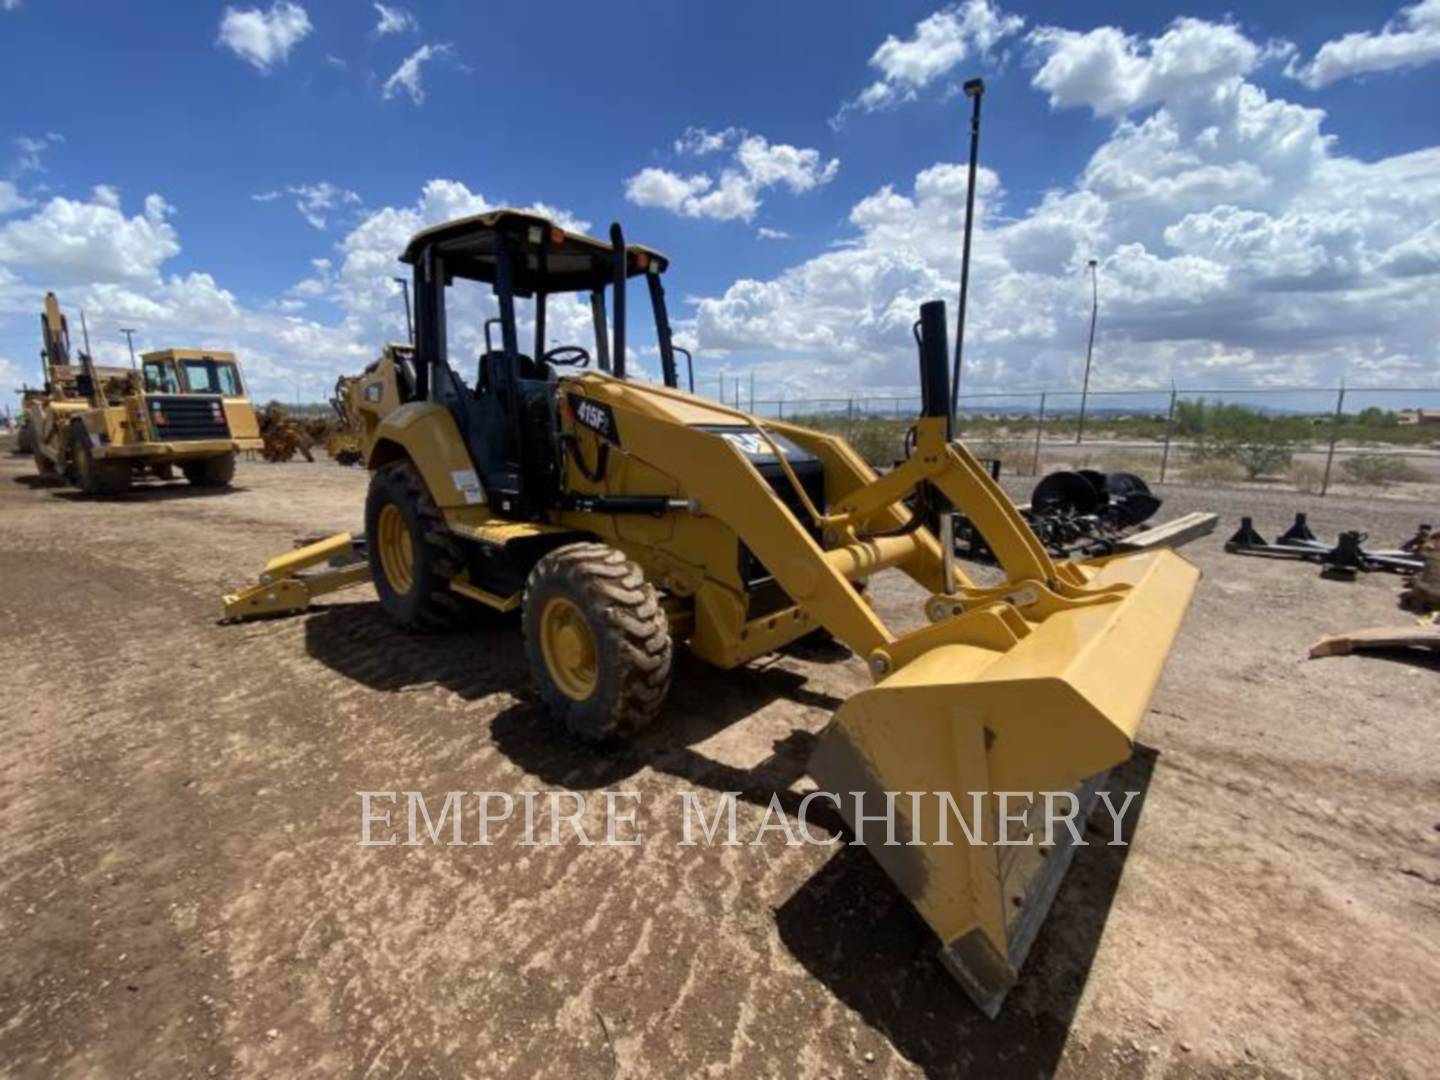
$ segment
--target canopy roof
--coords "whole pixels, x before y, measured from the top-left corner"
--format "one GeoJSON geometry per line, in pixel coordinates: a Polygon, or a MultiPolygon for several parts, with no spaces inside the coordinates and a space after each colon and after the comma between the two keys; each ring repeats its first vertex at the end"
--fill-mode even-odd
{"type": "MultiPolygon", "coordinates": [[[[528,211],[499,209],[426,228],[412,237],[400,260],[415,265],[425,248],[434,246],[442,257],[447,271],[454,276],[490,283],[495,283],[497,236],[503,231],[515,256],[513,288],[518,295],[529,296],[538,289],[546,293],[589,291],[603,288],[613,281],[613,247],[609,242],[562,228],[548,217],[528,211]],[[542,251],[546,255],[544,275],[540,270],[542,251]]],[[[626,244],[628,277],[648,273],[652,268],[662,273],[669,267],[665,255],[643,246],[626,244]]]]}

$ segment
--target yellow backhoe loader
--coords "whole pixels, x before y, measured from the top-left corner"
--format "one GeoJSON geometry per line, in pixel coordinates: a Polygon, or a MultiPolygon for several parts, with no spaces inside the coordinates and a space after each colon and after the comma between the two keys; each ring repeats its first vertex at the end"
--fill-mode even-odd
{"type": "Polygon", "coordinates": [[[69,325],[54,294],[47,293],[41,317],[45,392],[27,395],[25,404],[33,435],[33,457],[41,476],[63,476],[88,495],[115,493],[127,489],[135,478],[148,475],[168,480],[177,466],[191,484],[212,487],[228,486],[233,476],[236,452],[261,447],[257,418],[245,394],[238,362],[230,352],[173,349],[142,354],[140,370],[95,366],[87,346],[72,364],[69,325]]]}
{"type": "Polygon", "coordinates": [[[951,433],[945,304],[924,304],[917,326],[923,404],[904,462],[879,476],[841,438],[758,418],[681,390],[662,280],[669,261],[657,251],[626,244],[618,223],[605,241],[574,233],[535,213],[503,209],[428,229],[413,237],[401,258],[413,269],[416,345],[391,382],[398,403],[378,417],[364,450],[370,475],[363,544],[344,534],[271,561],[259,583],[224,599],[229,619],[300,610],[316,595],[368,579],[392,618],[419,631],[444,631],[477,609],[518,613],[533,681],[544,706],[580,738],[602,741],[634,735],[662,713],[676,646],[730,670],[823,627],[863,659],[875,684],[844,703],[820,737],[808,771],[822,790],[836,793],[852,829],[859,792],[868,813],[895,806],[902,845],[867,845],[939,937],[946,963],[986,1012],[997,1011],[1051,902],[1074,848],[993,847],[1016,823],[1003,817],[996,793],[1074,791],[1086,805],[1107,770],[1126,760],[1199,574],[1169,549],[1084,561],[1054,561],[986,470],[951,433]],[[878,617],[858,583],[893,567],[926,589],[924,628],[898,633],[878,617]],[[663,384],[627,377],[627,282],[640,277],[649,291],[663,384]],[[905,792],[949,794],[963,808],[975,792],[984,811],[977,843],[939,844],[937,814],[911,815],[905,792]],[[977,585],[956,565],[948,525],[958,509],[983,536],[1006,574],[1003,584],[977,585]],[[595,348],[550,344],[546,303],[578,296],[591,304],[595,348]],[[453,294],[478,285],[493,294],[499,315],[483,324],[483,349],[459,371],[462,342],[482,336],[458,316],[453,294]],[[523,348],[517,303],[528,299],[534,348],[523,348]],[[368,563],[317,570],[363,549],[368,563]]]}

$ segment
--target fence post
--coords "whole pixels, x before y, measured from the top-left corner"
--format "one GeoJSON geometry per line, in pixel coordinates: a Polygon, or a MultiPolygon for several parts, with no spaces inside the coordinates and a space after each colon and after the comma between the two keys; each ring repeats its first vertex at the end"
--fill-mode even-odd
{"type": "Polygon", "coordinates": [[[1031,476],[1038,476],[1040,468],[1041,442],[1045,417],[1047,396],[1046,392],[1041,392],[1037,420],[1033,462],[1031,476]]]}
{"type": "Polygon", "coordinates": [[[1163,484],[1166,478],[1166,474],[1173,433],[1177,396],[1176,388],[1172,384],[1162,458],[1158,482],[1163,484]]]}
{"type": "Polygon", "coordinates": [[[1322,498],[1327,494],[1338,435],[1343,415],[1343,409],[1346,392],[1346,388],[1342,385],[1338,392],[1335,412],[1333,417],[1324,473],[1319,494],[1322,498]]]}

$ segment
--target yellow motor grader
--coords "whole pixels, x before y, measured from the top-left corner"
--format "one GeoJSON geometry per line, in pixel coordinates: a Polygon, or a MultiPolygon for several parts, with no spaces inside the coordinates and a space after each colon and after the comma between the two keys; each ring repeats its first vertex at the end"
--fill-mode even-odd
{"type": "Polygon", "coordinates": [[[443,632],[476,611],[518,612],[533,682],[546,708],[580,738],[603,741],[633,735],[661,715],[677,646],[730,670],[823,627],[863,659],[875,684],[844,703],[820,737],[807,771],[857,831],[858,795],[871,815],[889,806],[898,816],[902,843],[869,847],[939,937],[946,963],[986,1012],[997,1011],[1051,902],[1074,848],[993,847],[1016,826],[997,799],[1005,792],[1072,792],[1087,801],[1108,769],[1126,760],[1199,574],[1169,549],[1083,561],[1054,561],[986,470],[952,434],[944,302],[924,304],[917,327],[923,406],[904,462],[879,476],[841,438],[759,418],[681,390],[662,280],[669,261],[657,251],[626,244],[618,223],[606,241],[574,233],[535,213],[504,209],[430,228],[413,237],[401,258],[413,268],[416,346],[376,396],[395,395],[364,444],[370,479],[363,544],[345,533],[272,560],[257,584],[224,599],[229,619],[301,610],[318,594],[372,580],[384,610],[406,628],[443,632]],[[859,583],[893,567],[926,589],[923,628],[899,633],[878,617],[859,583]],[[627,283],[637,277],[647,286],[664,384],[632,379],[627,371],[627,283]],[[948,795],[965,808],[973,792],[985,810],[976,843],[945,842],[935,814],[912,815],[906,791],[948,795]],[[1002,584],[980,585],[964,575],[945,536],[957,510],[982,534],[1006,574],[1002,584]],[[589,299],[595,347],[550,343],[546,303],[564,294],[589,299]],[[492,294],[499,314],[479,328],[457,317],[453,294],[478,286],[492,294]],[[534,347],[521,345],[520,302],[528,300],[534,347]],[[316,569],[364,548],[364,564],[316,569]],[[462,341],[484,341],[461,369],[462,341]]]}
{"type": "Polygon", "coordinates": [[[227,487],[233,477],[236,452],[261,447],[256,416],[246,396],[239,366],[232,352],[174,349],[144,353],[140,370],[96,366],[87,347],[72,364],[69,325],[54,294],[47,292],[41,317],[45,392],[27,395],[25,404],[33,436],[33,457],[41,476],[63,476],[89,496],[124,491],[138,477],[149,475],[168,480],[177,466],[194,486],[227,487]]]}

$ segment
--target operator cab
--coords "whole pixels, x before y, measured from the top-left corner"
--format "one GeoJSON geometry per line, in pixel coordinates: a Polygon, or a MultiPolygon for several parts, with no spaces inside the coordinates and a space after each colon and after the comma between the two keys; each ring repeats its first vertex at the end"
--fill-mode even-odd
{"type": "Polygon", "coordinates": [[[205,394],[234,398],[245,397],[245,390],[238,366],[231,353],[178,350],[164,350],[144,354],[142,358],[142,373],[146,392],[178,395],[205,394]]]}
{"type": "Polygon", "coordinates": [[[645,276],[652,305],[664,379],[668,386],[676,386],[675,352],[661,282],[669,261],[658,252],[639,246],[626,247],[619,224],[613,225],[609,242],[568,230],[541,214],[504,208],[433,227],[414,235],[400,259],[412,267],[416,310],[415,383],[411,399],[443,403],[454,415],[490,499],[508,517],[537,517],[554,503],[561,473],[555,383],[565,370],[592,367],[625,378],[626,284],[631,277],[645,276]],[[594,346],[556,342],[546,335],[553,326],[575,324],[575,297],[588,306],[594,346]],[[468,280],[488,289],[479,306],[466,302],[455,285],[468,280]],[[530,301],[526,327],[517,314],[517,300],[530,301]],[[467,383],[461,372],[474,371],[473,383],[467,383]],[[522,329],[532,344],[521,346],[522,329]]]}

